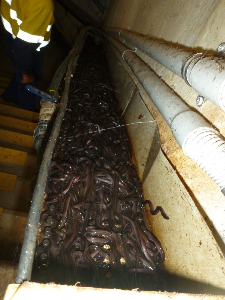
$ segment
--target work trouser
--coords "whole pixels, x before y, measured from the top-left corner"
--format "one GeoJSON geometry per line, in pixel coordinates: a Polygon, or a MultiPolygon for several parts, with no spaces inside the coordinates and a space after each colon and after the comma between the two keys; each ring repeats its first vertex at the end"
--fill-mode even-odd
{"type": "MultiPolygon", "coordinates": [[[[10,33],[6,32],[4,38],[6,48],[13,67],[15,71],[15,73],[11,80],[11,81],[1,96],[4,100],[16,103],[18,106],[20,108],[32,111],[35,111],[38,99],[39,97],[27,91],[25,83],[21,83],[23,76],[23,72],[17,68],[13,51],[13,45],[14,39],[10,33]]],[[[35,51],[33,56],[33,60],[31,69],[31,73],[34,75],[35,79],[32,83],[28,83],[35,87],[38,87],[41,81],[43,74],[43,59],[41,51],[35,51]]]]}

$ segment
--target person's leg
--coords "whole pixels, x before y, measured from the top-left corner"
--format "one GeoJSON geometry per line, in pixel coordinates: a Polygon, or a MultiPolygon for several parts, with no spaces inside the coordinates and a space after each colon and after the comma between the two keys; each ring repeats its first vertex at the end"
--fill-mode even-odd
{"type": "MultiPolygon", "coordinates": [[[[38,96],[35,95],[28,91],[25,86],[27,85],[23,83],[21,83],[23,76],[22,72],[18,70],[16,73],[17,74],[17,78],[18,96],[18,107],[22,109],[33,111],[35,111],[35,108],[38,100],[38,96]]],[[[32,84],[31,82],[30,84],[35,86],[35,80],[32,84]]]]}
{"type": "Polygon", "coordinates": [[[6,101],[16,103],[14,104],[18,104],[18,87],[16,78],[16,74],[15,73],[9,84],[5,89],[3,93],[1,94],[1,98],[6,101]]]}
{"type": "MultiPolygon", "coordinates": [[[[34,111],[35,111],[36,106],[38,101],[38,96],[35,95],[30,92],[28,92],[26,88],[26,84],[21,83],[22,77],[21,71],[17,71],[17,75],[18,93],[18,106],[23,109],[34,111]]],[[[42,55],[39,51],[37,54],[36,52],[34,56],[33,67],[32,72],[35,78],[35,80],[29,84],[35,87],[38,87],[41,81],[42,77],[43,64],[42,55]]]]}
{"type": "MultiPolygon", "coordinates": [[[[17,105],[18,101],[18,89],[17,85],[16,74],[14,74],[9,84],[5,89],[1,96],[3,99],[4,100],[16,103],[17,105]]],[[[4,39],[5,47],[6,47],[10,60],[14,69],[15,70],[16,70],[15,59],[14,60],[13,47],[13,40],[14,42],[12,35],[6,31],[5,30],[4,39]]]]}
{"type": "Polygon", "coordinates": [[[5,30],[4,35],[4,43],[8,54],[11,62],[14,69],[15,71],[16,69],[16,65],[14,57],[13,48],[14,40],[11,34],[5,30]]]}
{"type": "Polygon", "coordinates": [[[38,85],[39,85],[42,79],[43,75],[43,56],[41,51],[36,51],[34,57],[33,68],[32,72],[34,75],[37,81],[36,84],[38,83],[38,85]]]}

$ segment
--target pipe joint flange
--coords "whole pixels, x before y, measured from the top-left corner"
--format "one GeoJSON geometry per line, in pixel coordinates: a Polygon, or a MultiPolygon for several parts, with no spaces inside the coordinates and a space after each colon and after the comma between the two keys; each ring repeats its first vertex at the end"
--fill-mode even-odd
{"type": "Polygon", "coordinates": [[[47,120],[45,121],[51,120],[55,117],[55,113],[57,109],[57,105],[56,104],[49,101],[44,101],[46,102],[43,102],[41,106],[39,118],[39,123],[40,121],[44,121],[47,120]]]}
{"type": "Polygon", "coordinates": [[[208,174],[215,183],[219,186],[223,193],[225,192],[225,142],[220,135],[215,129],[206,127],[197,128],[188,134],[185,139],[182,146],[183,152],[190,158],[204,171],[208,174]]]}
{"type": "Polygon", "coordinates": [[[196,103],[197,107],[202,107],[205,102],[206,101],[204,96],[198,95],[196,99],[196,103]]]}
{"type": "Polygon", "coordinates": [[[39,122],[36,127],[35,127],[33,136],[34,142],[34,146],[37,151],[43,139],[46,134],[47,130],[49,126],[50,123],[51,125],[51,121],[49,120],[43,120],[39,122]]]}
{"type": "Polygon", "coordinates": [[[191,85],[188,79],[188,72],[191,65],[191,70],[197,62],[202,58],[203,58],[203,54],[201,53],[195,53],[197,54],[193,54],[185,58],[182,63],[181,73],[182,77],[186,83],[186,85],[187,83],[190,87],[191,85]]]}
{"type": "Polygon", "coordinates": [[[187,136],[193,131],[199,128],[211,128],[209,124],[198,114],[194,111],[187,110],[182,112],[175,117],[171,125],[171,129],[174,136],[180,146],[183,150],[184,141],[185,141],[187,136]]]}

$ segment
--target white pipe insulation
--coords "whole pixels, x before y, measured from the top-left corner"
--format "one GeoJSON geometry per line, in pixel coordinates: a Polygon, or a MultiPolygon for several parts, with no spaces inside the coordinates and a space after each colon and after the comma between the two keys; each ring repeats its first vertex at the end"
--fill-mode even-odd
{"type": "Polygon", "coordinates": [[[215,181],[225,195],[225,142],[217,131],[211,127],[211,125],[198,114],[190,109],[149,67],[135,54],[130,50],[129,50],[122,44],[113,38],[106,37],[126,62],[137,78],[171,129],[174,136],[180,146],[186,155],[189,157],[211,177],[215,181]]]}
{"type": "Polygon", "coordinates": [[[184,51],[171,46],[166,45],[165,43],[159,42],[138,33],[131,32],[125,29],[107,29],[104,30],[109,34],[127,45],[127,43],[131,44],[139,50],[141,51],[173,72],[180,77],[184,79],[186,83],[193,87],[198,94],[208,99],[225,111],[225,61],[217,57],[211,56],[205,56],[201,53],[194,54],[191,52],[184,51]]]}

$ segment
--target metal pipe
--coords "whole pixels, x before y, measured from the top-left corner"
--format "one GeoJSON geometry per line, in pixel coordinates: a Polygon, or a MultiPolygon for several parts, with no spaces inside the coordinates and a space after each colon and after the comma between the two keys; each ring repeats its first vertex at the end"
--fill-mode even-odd
{"type": "Polygon", "coordinates": [[[144,88],[147,93],[167,123],[171,129],[174,136],[180,146],[186,155],[194,160],[218,185],[224,194],[225,184],[225,143],[218,132],[212,128],[210,124],[197,113],[193,111],[152,71],[133,51],[129,50],[122,44],[113,38],[108,38],[108,39],[126,62],[144,88]]]}
{"type": "Polygon", "coordinates": [[[46,147],[36,183],[33,196],[24,238],[19,264],[19,266],[16,279],[16,283],[21,283],[24,281],[31,279],[32,268],[36,244],[36,239],[38,228],[42,204],[44,196],[45,188],[52,156],[55,145],[59,132],[62,120],[66,109],[68,97],[71,75],[74,70],[78,60],[79,54],[82,49],[87,32],[88,28],[85,28],[79,35],[77,39],[73,48],[74,52],[73,56],[71,57],[67,72],[66,77],[65,87],[62,99],[62,103],[58,114],[55,121],[48,143],[46,147]]]}
{"type": "Polygon", "coordinates": [[[107,29],[105,31],[125,44],[131,44],[138,49],[173,72],[180,77],[184,79],[186,83],[195,89],[198,94],[208,99],[225,111],[225,61],[216,56],[206,56],[202,53],[198,53],[196,54],[179,49],[154,40],[149,37],[144,36],[138,33],[131,32],[125,29],[107,29]]]}

